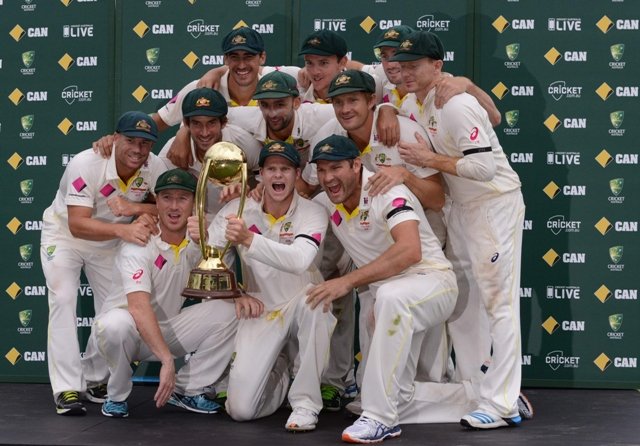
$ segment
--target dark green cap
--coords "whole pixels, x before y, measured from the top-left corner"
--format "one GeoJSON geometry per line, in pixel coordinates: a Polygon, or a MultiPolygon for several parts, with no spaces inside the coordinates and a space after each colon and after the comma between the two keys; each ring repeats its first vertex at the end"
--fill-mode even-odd
{"type": "Polygon", "coordinates": [[[260,34],[256,31],[247,27],[242,27],[233,30],[224,37],[222,45],[222,52],[225,54],[235,51],[246,51],[253,54],[261,53],[265,51],[265,48],[263,40],[260,34]]]}
{"type": "Polygon", "coordinates": [[[314,148],[311,162],[314,163],[319,160],[338,161],[358,158],[360,156],[360,152],[358,148],[352,140],[344,136],[338,135],[332,135],[320,141],[314,148]]]}
{"type": "Polygon", "coordinates": [[[226,115],[228,111],[228,106],[225,98],[218,91],[208,88],[199,88],[189,92],[185,97],[182,104],[182,109],[183,117],[204,116],[221,117],[226,115]]]}
{"type": "Polygon", "coordinates": [[[192,174],[185,170],[177,168],[166,171],[160,175],[156,182],[154,190],[156,194],[162,190],[173,189],[177,189],[186,190],[195,193],[197,186],[197,179],[192,174]]]}
{"type": "Polygon", "coordinates": [[[301,162],[300,155],[293,145],[283,141],[272,141],[264,146],[261,150],[259,157],[259,167],[263,166],[266,158],[270,156],[279,156],[284,158],[291,162],[294,166],[299,167],[301,162]]]}
{"type": "Polygon", "coordinates": [[[347,45],[345,40],[340,35],[333,31],[327,30],[320,30],[310,34],[304,41],[299,55],[303,55],[308,54],[326,56],[336,55],[340,58],[344,57],[347,53],[347,45]]]}
{"type": "Polygon", "coordinates": [[[138,111],[127,111],[119,118],[116,129],[116,132],[130,137],[138,137],[150,140],[155,142],[157,140],[158,130],[156,123],[148,114],[138,111]]]}
{"type": "Polygon", "coordinates": [[[444,59],[444,49],[441,41],[435,34],[427,31],[415,31],[408,36],[398,47],[395,55],[390,58],[390,61],[396,61],[400,62],[417,60],[423,58],[430,58],[436,60],[440,60],[444,59]]]}
{"type": "Polygon", "coordinates": [[[299,92],[297,88],[297,82],[295,78],[288,74],[280,71],[274,71],[261,77],[257,85],[256,90],[253,96],[253,99],[269,99],[289,97],[295,97],[299,96],[299,92]]]}
{"type": "Polygon", "coordinates": [[[409,26],[404,25],[394,26],[395,27],[390,28],[381,34],[378,39],[374,45],[374,48],[387,47],[397,47],[406,39],[408,35],[415,31],[409,26]]]}
{"type": "Polygon", "coordinates": [[[376,89],[375,79],[369,74],[359,70],[352,70],[345,70],[334,77],[329,86],[327,96],[331,98],[332,97],[347,93],[363,91],[361,92],[375,93],[376,89]]]}

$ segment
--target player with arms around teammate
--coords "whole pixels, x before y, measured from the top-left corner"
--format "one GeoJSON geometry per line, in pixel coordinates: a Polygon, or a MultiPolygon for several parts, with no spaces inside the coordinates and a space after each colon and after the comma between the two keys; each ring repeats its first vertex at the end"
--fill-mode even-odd
{"type": "Polygon", "coordinates": [[[224,371],[233,353],[233,339],[237,325],[236,310],[238,317],[256,317],[262,312],[262,304],[246,295],[233,301],[221,300],[207,301],[181,309],[184,299],[181,295],[190,271],[201,257],[199,245],[186,237],[187,219],[192,214],[197,180],[189,173],[180,169],[172,169],[161,175],[155,187],[160,233],[153,236],[145,247],[130,243],[123,244],[115,260],[112,291],[104,304],[107,310],[98,316],[93,334],[102,354],[109,365],[108,398],[102,406],[102,415],[119,418],[128,417],[127,399],[132,389],[130,362],[153,360],[161,362],[158,389],[154,397],[157,408],[168,402],[196,413],[216,413],[221,406],[204,395],[204,387],[217,380],[224,371]],[[187,362],[176,375],[174,359],[193,352],[187,362]]]}
{"type": "MultiPolygon", "coordinates": [[[[260,163],[264,192],[261,203],[249,198],[241,218],[236,217],[239,200],[230,201],[218,214],[209,227],[210,244],[220,248],[229,240],[236,247],[242,263],[244,284],[247,292],[264,302],[265,312],[260,318],[240,321],[236,338],[235,355],[229,376],[226,411],[236,421],[246,421],[270,415],[278,409],[287,395],[293,358],[286,358],[283,349],[291,337],[298,339],[300,366],[288,392],[288,399],[293,411],[285,426],[288,431],[307,431],[315,429],[322,404],[320,389],[320,378],[328,356],[331,335],[335,325],[335,317],[319,308],[313,309],[304,301],[310,285],[322,282],[322,277],[316,265],[327,224],[326,214],[320,206],[299,196],[295,191],[295,181],[300,173],[300,158],[295,148],[286,142],[276,141],[268,144],[261,150],[260,163]]],[[[189,229],[191,236],[196,235],[197,222],[191,218],[189,229]]]]}
{"type": "MultiPolygon", "coordinates": [[[[190,155],[194,162],[189,168],[190,172],[197,177],[200,173],[207,150],[213,145],[221,141],[231,142],[241,148],[245,154],[249,172],[253,172],[258,166],[258,158],[262,145],[257,141],[244,129],[229,123],[227,118],[228,106],[224,98],[218,91],[208,88],[198,88],[188,93],[182,102],[183,127],[189,129],[190,141],[190,155]]],[[[221,207],[220,198],[221,188],[208,183],[207,198],[207,213],[215,214],[221,207]]],[[[166,157],[174,140],[172,137],[165,145],[158,156],[164,161],[168,169],[177,167],[166,157]]]]}
{"type": "Polygon", "coordinates": [[[160,174],[165,170],[164,164],[150,151],[157,138],[157,126],[145,113],[132,111],[123,114],[118,121],[111,156],[107,159],[89,149],[77,154],[67,166],[52,204],[44,212],[41,239],[41,261],[48,289],[49,315],[47,354],[50,379],[58,415],[85,415],[86,409],[79,398],[79,394],[86,391],[89,383],[87,398],[95,402],[103,402],[104,392],[98,385],[105,382],[107,377],[107,365],[98,357],[95,344],[88,343],[82,366],[76,326],[77,291],[80,284],[80,275],[83,270],[93,290],[95,314],[99,314],[112,284],[110,274],[119,240],[145,245],[153,233],[157,232],[154,216],[156,212],[154,203],[146,203],[160,174]]]}
{"type": "Polygon", "coordinates": [[[318,177],[324,192],[314,200],[322,204],[330,218],[332,229],[358,268],[338,278],[330,280],[311,289],[306,300],[314,307],[328,309],[331,302],[351,288],[367,285],[374,300],[375,328],[369,349],[362,387],[362,416],[342,433],[342,439],[347,442],[362,443],[378,442],[401,434],[399,423],[399,406],[412,398],[416,364],[423,332],[445,321],[453,311],[457,294],[455,275],[427,221],[419,201],[404,185],[392,187],[388,192],[370,197],[364,188],[372,173],[363,168],[359,150],[351,140],[343,136],[334,135],[319,142],[314,149],[312,162],[317,164],[318,177]]]}
{"type": "Polygon", "coordinates": [[[521,421],[517,404],[521,380],[521,355],[519,291],[522,233],[525,207],[520,189],[520,180],[509,164],[487,115],[474,98],[466,94],[455,96],[439,110],[434,105],[434,84],[442,71],[444,50],[439,38],[433,33],[420,31],[412,34],[401,44],[392,59],[401,63],[404,86],[412,93],[402,106],[420,104],[414,115],[427,131],[429,142],[420,137],[418,143],[400,143],[400,154],[407,162],[437,169],[443,173],[453,203],[447,223],[448,233],[447,253],[457,274],[461,293],[457,308],[448,323],[458,367],[464,367],[469,375],[479,371],[492,348],[491,362],[480,387],[480,402],[476,410],[462,417],[461,422],[466,427],[484,429],[518,425],[521,421]],[[488,332],[483,319],[488,321],[488,332]]]}

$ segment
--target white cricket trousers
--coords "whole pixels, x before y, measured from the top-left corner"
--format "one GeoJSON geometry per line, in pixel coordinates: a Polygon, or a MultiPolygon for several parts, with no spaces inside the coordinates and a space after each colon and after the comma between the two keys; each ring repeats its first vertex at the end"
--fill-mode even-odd
{"type": "MultiPolygon", "coordinates": [[[[179,314],[165,321],[159,322],[161,333],[175,359],[192,353],[187,362],[177,373],[175,389],[180,394],[191,396],[203,393],[205,387],[212,384],[222,375],[230,360],[233,352],[233,342],[238,322],[235,315],[235,304],[221,300],[210,300],[184,308],[179,314]]],[[[110,375],[107,387],[109,398],[114,401],[125,401],[131,392],[133,371],[130,364],[135,361],[158,361],[140,335],[133,318],[126,308],[114,308],[99,315],[95,321],[93,334],[100,353],[108,364],[110,375]]]]}
{"type": "Polygon", "coordinates": [[[467,283],[460,284],[461,295],[453,315],[449,320],[448,327],[456,357],[456,367],[465,370],[463,378],[475,379],[484,362],[490,365],[481,381],[479,409],[503,417],[517,416],[517,403],[521,382],[520,295],[519,297],[522,242],[522,231],[525,207],[520,189],[493,198],[462,205],[454,202],[448,220],[448,255],[460,279],[467,283]]]}
{"type": "Polygon", "coordinates": [[[92,251],[78,250],[70,242],[63,240],[56,240],[50,243],[43,241],[40,248],[41,262],[48,290],[49,317],[47,347],[48,370],[54,398],[64,391],[85,391],[87,381],[100,383],[106,381],[108,370],[91,340],[87,344],[84,356],[90,376],[84,377],[77,331],[77,299],[82,268],[93,291],[93,303],[96,316],[101,311],[102,305],[112,285],[112,271],[116,249],[96,249],[92,251]],[[55,245],[55,251],[51,257],[47,252],[47,247],[55,245]]]}
{"type": "Polygon", "coordinates": [[[331,336],[337,321],[331,312],[324,313],[321,305],[312,310],[306,301],[308,286],[279,309],[267,311],[258,319],[248,319],[240,321],[236,338],[235,356],[229,373],[228,394],[226,404],[226,411],[235,421],[245,421],[267,416],[275,412],[281,405],[287,393],[291,407],[303,407],[318,413],[322,408],[320,385],[322,373],[327,365],[331,336]],[[287,361],[281,352],[291,337],[297,339],[299,352],[299,367],[289,390],[289,368],[292,361],[287,361]]]}
{"type": "Polygon", "coordinates": [[[450,315],[455,305],[457,290],[454,272],[450,271],[439,271],[434,270],[423,273],[401,276],[386,282],[380,286],[370,286],[369,290],[374,300],[374,312],[375,326],[371,340],[364,372],[362,388],[362,401],[363,415],[376,420],[388,426],[393,426],[399,423],[399,409],[412,399],[414,379],[425,332],[429,329],[443,323],[450,315]]]}

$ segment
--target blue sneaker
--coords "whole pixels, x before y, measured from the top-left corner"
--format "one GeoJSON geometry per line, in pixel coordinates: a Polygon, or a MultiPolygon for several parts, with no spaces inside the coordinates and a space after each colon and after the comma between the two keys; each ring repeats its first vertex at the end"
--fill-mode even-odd
{"type": "Polygon", "coordinates": [[[195,396],[186,396],[174,392],[168,401],[168,404],[188,410],[196,413],[209,414],[213,414],[218,412],[222,406],[209,398],[203,393],[195,396]]]}
{"type": "Polygon", "coordinates": [[[389,438],[397,437],[401,435],[401,429],[399,425],[389,427],[375,420],[362,416],[355,421],[355,423],[344,430],[342,434],[342,440],[349,443],[377,443],[389,438]]]}
{"type": "Polygon", "coordinates": [[[521,423],[522,419],[519,415],[511,418],[502,418],[485,412],[475,411],[464,416],[460,421],[462,426],[473,429],[492,429],[502,427],[512,427],[517,426],[521,423]]]}
{"type": "Polygon", "coordinates": [[[118,418],[126,418],[129,414],[128,409],[128,405],[126,401],[120,402],[116,402],[111,400],[107,398],[105,402],[102,405],[101,411],[104,416],[118,418]]]}

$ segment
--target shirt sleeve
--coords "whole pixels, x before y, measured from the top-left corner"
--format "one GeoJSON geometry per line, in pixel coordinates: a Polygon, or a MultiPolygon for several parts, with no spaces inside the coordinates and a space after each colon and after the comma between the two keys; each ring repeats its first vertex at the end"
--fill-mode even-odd
{"type": "Polygon", "coordinates": [[[116,256],[114,271],[120,274],[125,295],[134,292],[144,292],[151,293],[151,289],[152,281],[151,282],[152,263],[147,255],[147,247],[142,247],[128,243],[124,243],[116,256]]]}
{"type": "Polygon", "coordinates": [[[380,196],[379,200],[373,200],[373,202],[378,201],[380,211],[390,230],[398,224],[406,221],[415,220],[420,220],[420,218],[414,209],[420,208],[418,201],[405,186],[396,186],[386,193],[380,196]]]}
{"type": "Polygon", "coordinates": [[[318,205],[314,204],[303,209],[299,208],[295,212],[304,212],[304,220],[297,219],[296,223],[304,225],[296,231],[293,243],[289,245],[278,242],[256,234],[249,248],[243,251],[244,255],[260,262],[289,273],[300,274],[307,270],[312,264],[318,252],[320,246],[325,236],[328,221],[325,211],[318,205]]]}
{"type": "Polygon", "coordinates": [[[169,102],[168,102],[161,108],[157,112],[160,117],[168,126],[172,126],[180,124],[183,118],[182,113],[182,105],[184,98],[188,93],[196,88],[198,80],[195,80],[184,86],[169,102]]]}
{"type": "Polygon", "coordinates": [[[95,184],[96,180],[96,172],[92,171],[92,166],[88,166],[80,162],[80,160],[75,158],[68,164],[66,173],[67,181],[65,193],[65,204],[68,206],[80,206],[93,208],[95,204],[95,196],[96,190],[99,185],[95,184]]]}

